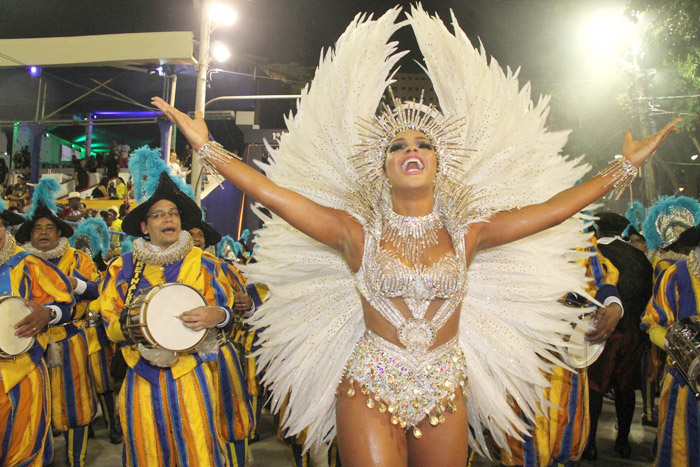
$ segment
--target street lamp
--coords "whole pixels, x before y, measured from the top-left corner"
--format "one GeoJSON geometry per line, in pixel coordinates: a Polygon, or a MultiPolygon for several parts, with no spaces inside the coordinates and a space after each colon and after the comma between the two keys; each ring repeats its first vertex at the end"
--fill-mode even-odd
{"type": "MultiPolygon", "coordinates": [[[[200,44],[198,62],[198,70],[195,100],[195,116],[199,111],[204,118],[205,103],[206,99],[207,74],[211,57],[210,48],[211,33],[218,25],[225,26],[233,24],[237,16],[235,12],[225,5],[211,0],[205,0],[202,9],[202,13],[200,35],[200,44]]],[[[198,159],[193,156],[192,163],[191,182],[197,204],[201,205],[201,175],[202,169],[198,159]]]]}
{"type": "MultiPolygon", "coordinates": [[[[646,101],[646,85],[647,71],[640,68],[639,61],[642,55],[641,45],[641,31],[644,23],[643,18],[637,18],[636,22],[624,16],[622,6],[614,5],[610,9],[594,12],[585,22],[585,43],[589,48],[593,60],[597,62],[595,68],[602,69],[614,61],[615,56],[626,55],[630,57],[630,61],[616,64],[615,71],[623,68],[631,75],[636,97],[633,101],[633,105],[639,124],[642,135],[648,135],[654,132],[649,117],[649,107],[646,101]]],[[[654,160],[649,158],[640,171],[644,193],[647,200],[655,200],[657,193],[654,160]]]]}

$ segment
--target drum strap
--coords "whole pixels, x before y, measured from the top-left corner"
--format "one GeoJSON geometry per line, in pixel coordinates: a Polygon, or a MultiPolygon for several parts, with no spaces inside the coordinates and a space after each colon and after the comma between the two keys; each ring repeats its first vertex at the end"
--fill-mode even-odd
{"type": "Polygon", "coordinates": [[[132,277],[129,283],[124,303],[126,305],[130,304],[133,299],[136,289],[144,272],[145,264],[142,260],[136,260],[134,264],[134,268],[132,277]]]}

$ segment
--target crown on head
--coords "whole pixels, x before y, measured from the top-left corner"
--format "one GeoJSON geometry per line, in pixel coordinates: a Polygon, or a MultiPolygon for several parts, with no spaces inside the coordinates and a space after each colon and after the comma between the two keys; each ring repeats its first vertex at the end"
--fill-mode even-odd
{"type": "Polygon", "coordinates": [[[680,207],[674,207],[668,212],[659,214],[655,222],[655,226],[658,233],[662,240],[661,248],[664,248],[676,242],[682,233],[695,225],[696,221],[692,213],[687,209],[680,207]]]}
{"type": "Polygon", "coordinates": [[[462,119],[444,116],[435,106],[423,104],[423,91],[419,101],[402,101],[394,96],[393,91],[389,88],[393,108],[389,107],[386,103],[382,104],[383,112],[369,120],[363,120],[359,123],[361,143],[357,145],[359,151],[351,158],[362,178],[366,177],[372,181],[384,175],[384,165],[390,143],[397,134],[407,130],[417,130],[425,134],[434,147],[437,158],[439,175],[448,175],[451,169],[459,165],[461,158],[465,156],[465,151],[459,144],[460,123],[462,119]]]}

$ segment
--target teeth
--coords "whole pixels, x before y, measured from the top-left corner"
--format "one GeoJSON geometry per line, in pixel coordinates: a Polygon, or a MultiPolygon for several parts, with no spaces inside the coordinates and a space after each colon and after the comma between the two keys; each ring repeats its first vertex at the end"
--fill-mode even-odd
{"type": "Polygon", "coordinates": [[[402,170],[405,171],[409,163],[414,162],[416,162],[417,163],[420,170],[422,170],[424,167],[422,162],[417,158],[408,158],[402,165],[402,170]]]}

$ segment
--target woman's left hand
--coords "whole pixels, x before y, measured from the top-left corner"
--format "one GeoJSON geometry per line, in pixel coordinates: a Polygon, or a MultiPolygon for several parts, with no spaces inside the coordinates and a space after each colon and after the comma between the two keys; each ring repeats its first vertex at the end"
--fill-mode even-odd
{"type": "Polygon", "coordinates": [[[641,166],[646,159],[648,159],[660,144],[671,132],[678,131],[676,127],[682,120],[681,118],[675,118],[667,124],[660,130],[656,133],[648,136],[640,140],[634,140],[630,131],[624,131],[625,140],[623,145],[622,154],[627,159],[636,167],[641,166]]]}

